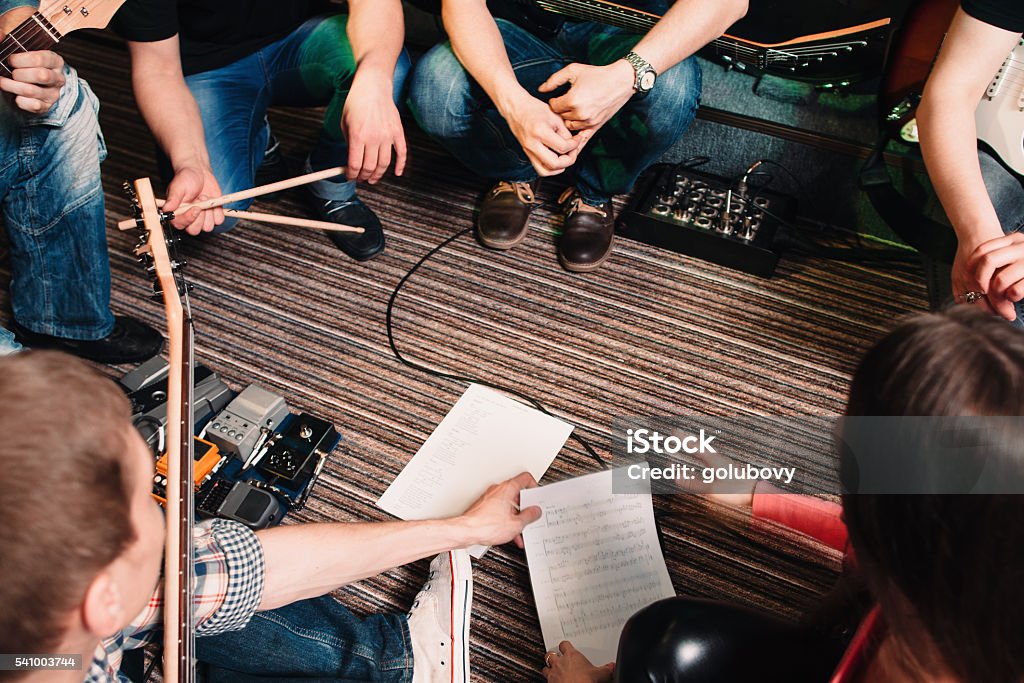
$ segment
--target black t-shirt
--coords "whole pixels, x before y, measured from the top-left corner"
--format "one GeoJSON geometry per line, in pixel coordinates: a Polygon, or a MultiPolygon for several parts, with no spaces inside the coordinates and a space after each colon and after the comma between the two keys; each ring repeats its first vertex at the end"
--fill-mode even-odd
{"type": "Polygon", "coordinates": [[[1017,33],[1024,33],[1024,0],[962,0],[962,8],[966,13],[979,20],[1002,29],[1017,33]]]}
{"type": "Polygon", "coordinates": [[[126,41],[151,42],[167,39],[179,33],[183,71],[187,75],[225,66],[285,36],[307,19],[326,9],[327,2],[320,0],[127,0],[114,17],[112,26],[126,41]]]}

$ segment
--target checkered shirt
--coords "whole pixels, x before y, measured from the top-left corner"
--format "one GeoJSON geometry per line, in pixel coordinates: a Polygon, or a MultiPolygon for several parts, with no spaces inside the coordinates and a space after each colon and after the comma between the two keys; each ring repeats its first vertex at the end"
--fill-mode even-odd
{"type": "MultiPolygon", "coordinates": [[[[264,584],[265,564],[261,545],[253,531],[234,521],[217,519],[197,524],[194,533],[195,552],[194,609],[197,635],[213,635],[245,628],[261,601],[264,584]]],[[[131,624],[118,634],[101,642],[96,650],[84,683],[130,683],[119,671],[123,651],[140,647],[156,639],[162,632],[163,586],[161,582],[144,610],[131,624]]]]}

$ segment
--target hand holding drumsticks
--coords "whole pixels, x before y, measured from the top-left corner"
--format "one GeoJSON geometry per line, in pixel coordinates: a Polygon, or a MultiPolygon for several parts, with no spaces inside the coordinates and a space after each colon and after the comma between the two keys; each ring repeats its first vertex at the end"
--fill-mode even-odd
{"type": "MultiPolygon", "coordinates": [[[[182,215],[192,209],[206,210],[220,207],[233,202],[252,198],[333,177],[344,173],[344,167],[334,167],[320,171],[209,199],[182,204],[175,209],[174,214],[182,215]]],[[[224,213],[229,216],[297,227],[356,233],[363,233],[363,228],[342,225],[323,221],[225,209],[224,213]]],[[[125,230],[137,227],[134,219],[128,219],[118,223],[119,229],[125,230]]],[[[158,206],[163,206],[164,200],[157,200],[158,206]]]]}

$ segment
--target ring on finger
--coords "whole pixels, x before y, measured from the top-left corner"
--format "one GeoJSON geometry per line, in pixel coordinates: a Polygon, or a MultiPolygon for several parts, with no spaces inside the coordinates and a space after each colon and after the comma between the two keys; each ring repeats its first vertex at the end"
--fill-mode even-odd
{"type": "Polygon", "coordinates": [[[551,658],[554,656],[559,656],[559,653],[552,651],[546,653],[544,661],[546,666],[551,667],[551,658]]]}

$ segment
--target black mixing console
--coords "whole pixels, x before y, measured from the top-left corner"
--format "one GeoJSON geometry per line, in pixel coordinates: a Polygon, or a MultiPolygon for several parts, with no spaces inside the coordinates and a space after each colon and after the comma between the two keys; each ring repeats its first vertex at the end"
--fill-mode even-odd
{"type": "Polygon", "coordinates": [[[775,269],[781,250],[775,239],[782,221],[792,222],[796,215],[796,199],[790,196],[758,189],[741,181],[674,166],[654,168],[638,182],[632,203],[619,217],[616,231],[622,236],[764,277],[770,277],[775,269]]]}

